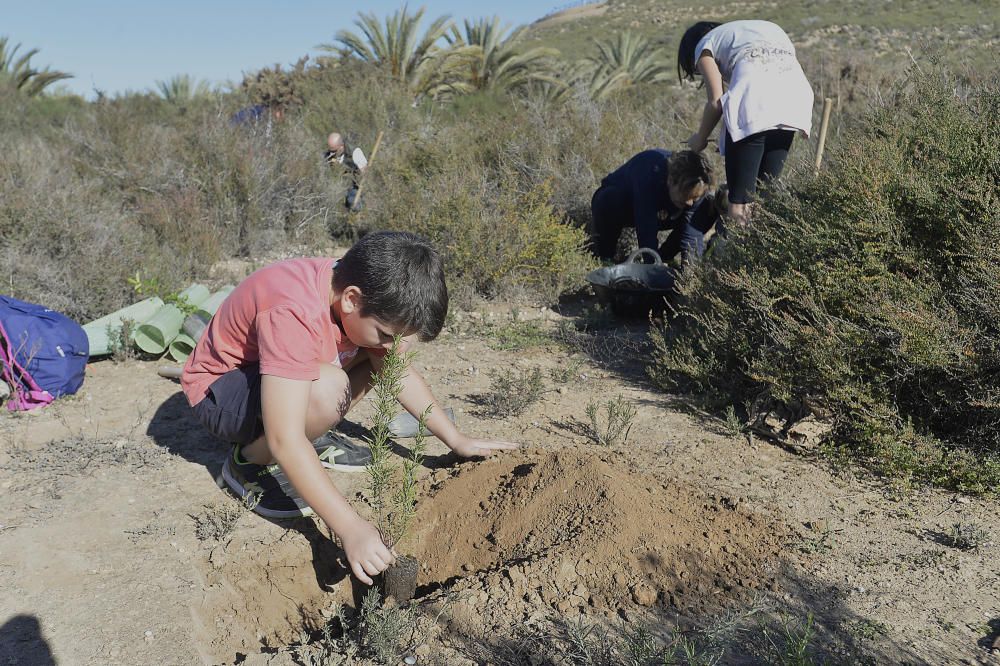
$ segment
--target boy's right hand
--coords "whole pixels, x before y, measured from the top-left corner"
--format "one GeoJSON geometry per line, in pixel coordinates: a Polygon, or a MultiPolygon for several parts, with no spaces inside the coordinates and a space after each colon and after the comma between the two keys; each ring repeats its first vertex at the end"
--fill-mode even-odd
{"type": "Polygon", "coordinates": [[[377,529],[367,521],[360,518],[339,535],[350,566],[357,579],[370,586],[373,582],[370,576],[378,575],[395,562],[395,558],[390,550],[385,546],[377,529]]]}

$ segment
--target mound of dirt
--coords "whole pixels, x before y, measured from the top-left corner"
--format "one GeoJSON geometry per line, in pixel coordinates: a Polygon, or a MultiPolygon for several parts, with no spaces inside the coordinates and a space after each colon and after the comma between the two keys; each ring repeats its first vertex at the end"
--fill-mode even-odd
{"type": "MultiPolygon", "coordinates": [[[[745,601],[751,591],[773,584],[767,569],[788,532],[777,520],[746,511],[732,498],[707,496],[679,481],[664,483],[634,469],[625,456],[594,448],[553,451],[524,451],[434,472],[424,480],[410,538],[397,549],[419,559],[417,603],[434,605],[446,598],[460,601],[450,612],[453,621],[494,631],[550,612],[612,617],[624,610],[658,610],[685,615],[703,614],[745,601]]],[[[308,519],[291,528],[260,521],[253,530],[241,530],[205,551],[199,570],[204,596],[192,610],[204,658],[224,662],[303,639],[303,631],[315,631],[324,623],[324,611],[335,601],[351,605],[353,596],[341,550],[308,519]]]]}
{"type": "Polygon", "coordinates": [[[453,590],[471,590],[471,610],[499,624],[547,606],[561,612],[614,613],[623,608],[665,606],[684,614],[716,609],[746,598],[749,592],[774,583],[767,572],[770,561],[779,551],[787,530],[773,518],[750,513],[731,498],[707,496],[681,482],[662,483],[648,475],[632,470],[623,456],[594,449],[530,452],[499,456],[479,464],[434,473],[417,509],[415,540],[408,545],[422,563],[419,582],[425,594],[448,584],[453,590]]]}

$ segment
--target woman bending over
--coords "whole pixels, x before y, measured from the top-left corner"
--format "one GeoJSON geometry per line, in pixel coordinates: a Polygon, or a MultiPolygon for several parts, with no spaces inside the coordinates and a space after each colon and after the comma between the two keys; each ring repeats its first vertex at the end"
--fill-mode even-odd
{"type": "Polygon", "coordinates": [[[794,47],[786,33],[774,23],[760,20],[742,20],[725,23],[699,22],[688,29],[681,40],[678,56],[678,78],[694,80],[696,72],[703,77],[707,98],[698,131],[689,138],[688,147],[699,152],[706,147],[709,135],[722,118],[719,147],[724,157],[728,188],[729,214],[738,224],[746,224],[757,183],[779,178],[796,130],[808,137],[811,126],[813,92],[797,60],[794,47]]]}

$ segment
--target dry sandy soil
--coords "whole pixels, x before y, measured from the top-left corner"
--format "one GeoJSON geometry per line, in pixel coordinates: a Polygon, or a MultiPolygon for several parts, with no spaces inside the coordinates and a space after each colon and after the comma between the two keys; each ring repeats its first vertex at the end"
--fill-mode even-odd
{"type": "MultiPolygon", "coordinates": [[[[993,544],[965,552],[947,545],[947,533],[955,523],[974,523],[1000,535],[996,503],[926,489],[903,495],[755,438],[727,436],[722,424],[647,386],[626,352],[602,354],[602,361],[552,345],[514,352],[497,350],[482,326],[454,326],[415,359],[443,402],[456,408],[461,428],[476,435],[521,441],[525,446],[516,453],[460,463],[432,439],[411,536],[398,547],[421,560],[413,650],[419,663],[566,663],[555,637],[564,620],[582,617],[600,627],[648,626],[657,634],[705,629],[721,618],[756,610],[755,622],[815,616],[814,647],[836,662],[1000,664],[989,648],[1000,629],[1000,586],[993,544]],[[490,386],[489,370],[513,366],[543,369],[548,391],[519,418],[494,419],[478,399],[490,386]],[[608,448],[592,444],[585,429],[587,403],[622,394],[639,409],[626,444],[608,448]]],[[[272,523],[249,512],[215,484],[226,448],[193,423],[176,382],[158,377],[154,361],[92,362],[82,393],[35,414],[0,416],[0,664],[301,664],[307,651],[286,646],[313,642],[338,602],[353,606],[355,595],[339,549],[324,526],[308,519],[272,523]]],[[[333,474],[341,489],[361,507],[364,474],[333,474]]],[[[738,637],[722,663],[753,661],[738,637]]],[[[365,402],[351,416],[354,434],[366,423],[371,407],[365,402]]]]}

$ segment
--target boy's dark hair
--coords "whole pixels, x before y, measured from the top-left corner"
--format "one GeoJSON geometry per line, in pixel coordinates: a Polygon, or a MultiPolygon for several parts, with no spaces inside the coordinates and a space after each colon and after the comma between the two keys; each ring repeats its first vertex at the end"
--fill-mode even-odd
{"type": "Polygon", "coordinates": [[[688,28],[681,39],[678,51],[677,66],[678,77],[681,82],[685,79],[694,80],[695,76],[697,55],[694,51],[701,40],[706,34],[721,24],[717,22],[701,21],[688,28]]]}
{"type": "Polygon", "coordinates": [[[333,285],[338,292],[350,286],[359,287],[362,295],[361,315],[374,317],[388,324],[417,333],[420,340],[429,341],[437,337],[443,327],[448,308],[448,295],[441,257],[425,238],[408,232],[374,232],[366,235],[353,245],[339,261],[334,272],[333,285]]]}
{"type": "Polygon", "coordinates": [[[672,154],[668,164],[668,182],[680,186],[684,192],[689,192],[697,188],[710,189],[714,184],[715,176],[713,167],[706,156],[702,153],[689,150],[684,150],[672,154]]]}

